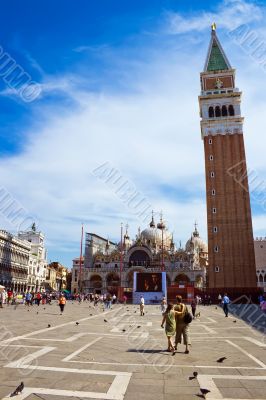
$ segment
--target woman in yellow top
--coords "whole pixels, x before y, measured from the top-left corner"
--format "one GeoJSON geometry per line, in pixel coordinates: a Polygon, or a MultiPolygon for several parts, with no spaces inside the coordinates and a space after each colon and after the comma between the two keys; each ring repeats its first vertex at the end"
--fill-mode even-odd
{"type": "Polygon", "coordinates": [[[174,308],[174,309],[176,313],[176,329],[175,346],[175,350],[177,350],[177,345],[182,342],[182,335],[183,337],[183,341],[185,346],[186,346],[185,350],[185,354],[188,354],[189,352],[188,346],[191,345],[190,339],[189,336],[188,323],[187,325],[184,321],[184,317],[186,313],[187,311],[188,313],[187,307],[186,305],[182,303],[182,297],[180,296],[176,296],[177,302],[177,303],[174,308]]]}
{"type": "Polygon", "coordinates": [[[64,311],[64,308],[66,303],[66,299],[64,295],[62,294],[61,294],[58,301],[61,313],[61,315],[64,311]]]}
{"type": "Polygon", "coordinates": [[[172,342],[172,337],[175,335],[176,331],[176,311],[175,313],[173,304],[169,303],[165,312],[163,315],[163,319],[162,322],[161,327],[164,328],[164,322],[165,324],[165,331],[168,341],[168,347],[167,351],[171,352],[169,351],[175,352],[175,349],[172,342]]]}

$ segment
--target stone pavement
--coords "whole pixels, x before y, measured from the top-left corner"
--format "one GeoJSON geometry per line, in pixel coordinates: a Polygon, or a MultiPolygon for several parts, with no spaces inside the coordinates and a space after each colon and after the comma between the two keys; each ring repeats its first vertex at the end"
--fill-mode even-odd
{"type": "Polygon", "coordinates": [[[42,399],[49,400],[76,399],[150,400],[184,400],[200,398],[200,388],[205,388],[211,391],[205,399],[266,399],[266,343],[264,335],[251,327],[245,322],[233,316],[225,318],[221,309],[214,306],[198,308],[202,315],[191,323],[190,330],[192,344],[189,355],[185,354],[183,344],[174,356],[166,352],[166,337],[161,326],[161,314],[158,306],[146,306],[146,315],[140,318],[137,306],[115,305],[112,310],[103,312],[102,307],[95,308],[87,303],[78,304],[70,301],[66,306],[65,314],[60,316],[57,304],[28,308],[21,305],[16,308],[12,306],[0,310],[1,331],[0,354],[0,400],[6,400],[22,380],[26,384],[22,394],[13,398],[17,400],[33,400],[42,399]],[[198,372],[198,379],[188,380],[194,370],[198,372]],[[217,363],[217,359],[224,356],[228,358],[222,363],[217,363]]]}

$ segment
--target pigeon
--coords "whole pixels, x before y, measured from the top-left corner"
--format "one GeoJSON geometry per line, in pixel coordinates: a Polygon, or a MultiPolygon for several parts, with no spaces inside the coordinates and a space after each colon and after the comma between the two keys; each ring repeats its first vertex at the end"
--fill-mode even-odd
{"type": "Polygon", "coordinates": [[[196,371],[194,371],[193,374],[192,378],[190,375],[189,380],[191,380],[196,379],[198,375],[198,372],[196,371]]]}
{"type": "Polygon", "coordinates": [[[204,388],[200,388],[200,390],[202,394],[204,397],[205,399],[206,397],[205,398],[206,394],[210,393],[210,390],[204,388]]]}
{"type": "Polygon", "coordinates": [[[135,314],[137,311],[134,311],[135,314]]]}
{"type": "Polygon", "coordinates": [[[238,321],[234,320],[233,323],[236,323],[238,321]]]}
{"type": "Polygon", "coordinates": [[[140,328],[142,326],[137,326],[137,328],[140,328]]]}
{"type": "Polygon", "coordinates": [[[93,314],[90,314],[90,316],[93,316],[93,314]]]}
{"type": "Polygon", "coordinates": [[[124,332],[126,332],[126,329],[121,330],[124,332]]]}
{"type": "Polygon", "coordinates": [[[218,363],[221,363],[228,358],[225,357],[222,357],[217,360],[218,363]]]}
{"type": "Polygon", "coordinates": [[[215,307],[216,310],[219,308],[215,307]]]}
{"type": "Polygon", "coordinates": [[[108,322],[105,318],[104,321],[105,322],[107,323],[108,322]]]}
{"type": "Polygon", "coordinates": [[[24,388],[24,384],[22,381],[20,384],[10,396],[11,397],[17,396],[20,392],[21,394],[24,388]]]}
{"type": "Polygon", "coordinates": [[[46,308],[42,308],[45,310],[46,310],[46,308]]]}
{"type": "Polygon", "coordinates": [[[51,326],[49,323],[47,327],[50,328],[51,326]]]}
{"type": "Polygon", "coordinates": [[[79,322],[76,322],[76,325],[79,325],[79,322]]]}

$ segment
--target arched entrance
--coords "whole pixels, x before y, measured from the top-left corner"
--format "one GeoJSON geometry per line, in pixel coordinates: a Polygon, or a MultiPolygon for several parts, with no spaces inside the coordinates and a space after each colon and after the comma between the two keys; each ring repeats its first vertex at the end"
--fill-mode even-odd
{"type": "Polygon", "coordinates": [[[120,282],[120,278],[117,273],[114,273],[112,272],[107,275],[106,280],[107,287],[112,286],[119,286],[120,282]]]}
{"type": "Polygon", "coordinates": [[[178,274],[175,279],[175,284],[181,286],[187,286],[190,282],[190,281],[189,277],[185,274],[178,274]]]}
{"type": "Polygon", "coordinates": [[[102,279],[100,275],[95,275],[97,274],[90,276],[90,288],[93,289],[98,289],[102,288],[102,279]]]}

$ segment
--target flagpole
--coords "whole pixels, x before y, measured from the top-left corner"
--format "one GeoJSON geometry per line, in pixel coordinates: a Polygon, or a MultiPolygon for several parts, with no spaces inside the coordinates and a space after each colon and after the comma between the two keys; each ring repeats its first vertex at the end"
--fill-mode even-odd
{"type": "Polygon", "coordinates": [[[121,223],[121,231],[120,248],[120,296],[119,296],[122,300],[122,276],[123,260],[123,223],[121,223]]]}
{"type": "Polygon", "coordinates": [[[79,268],[80,266],[79,273],[79,278],[80,278],[79,280],[80,284],[79,291],[81,295],[82,287],[82,259],[83,243],[83,223],[82,225],[81,234],[80,251],[79,268]]]}

